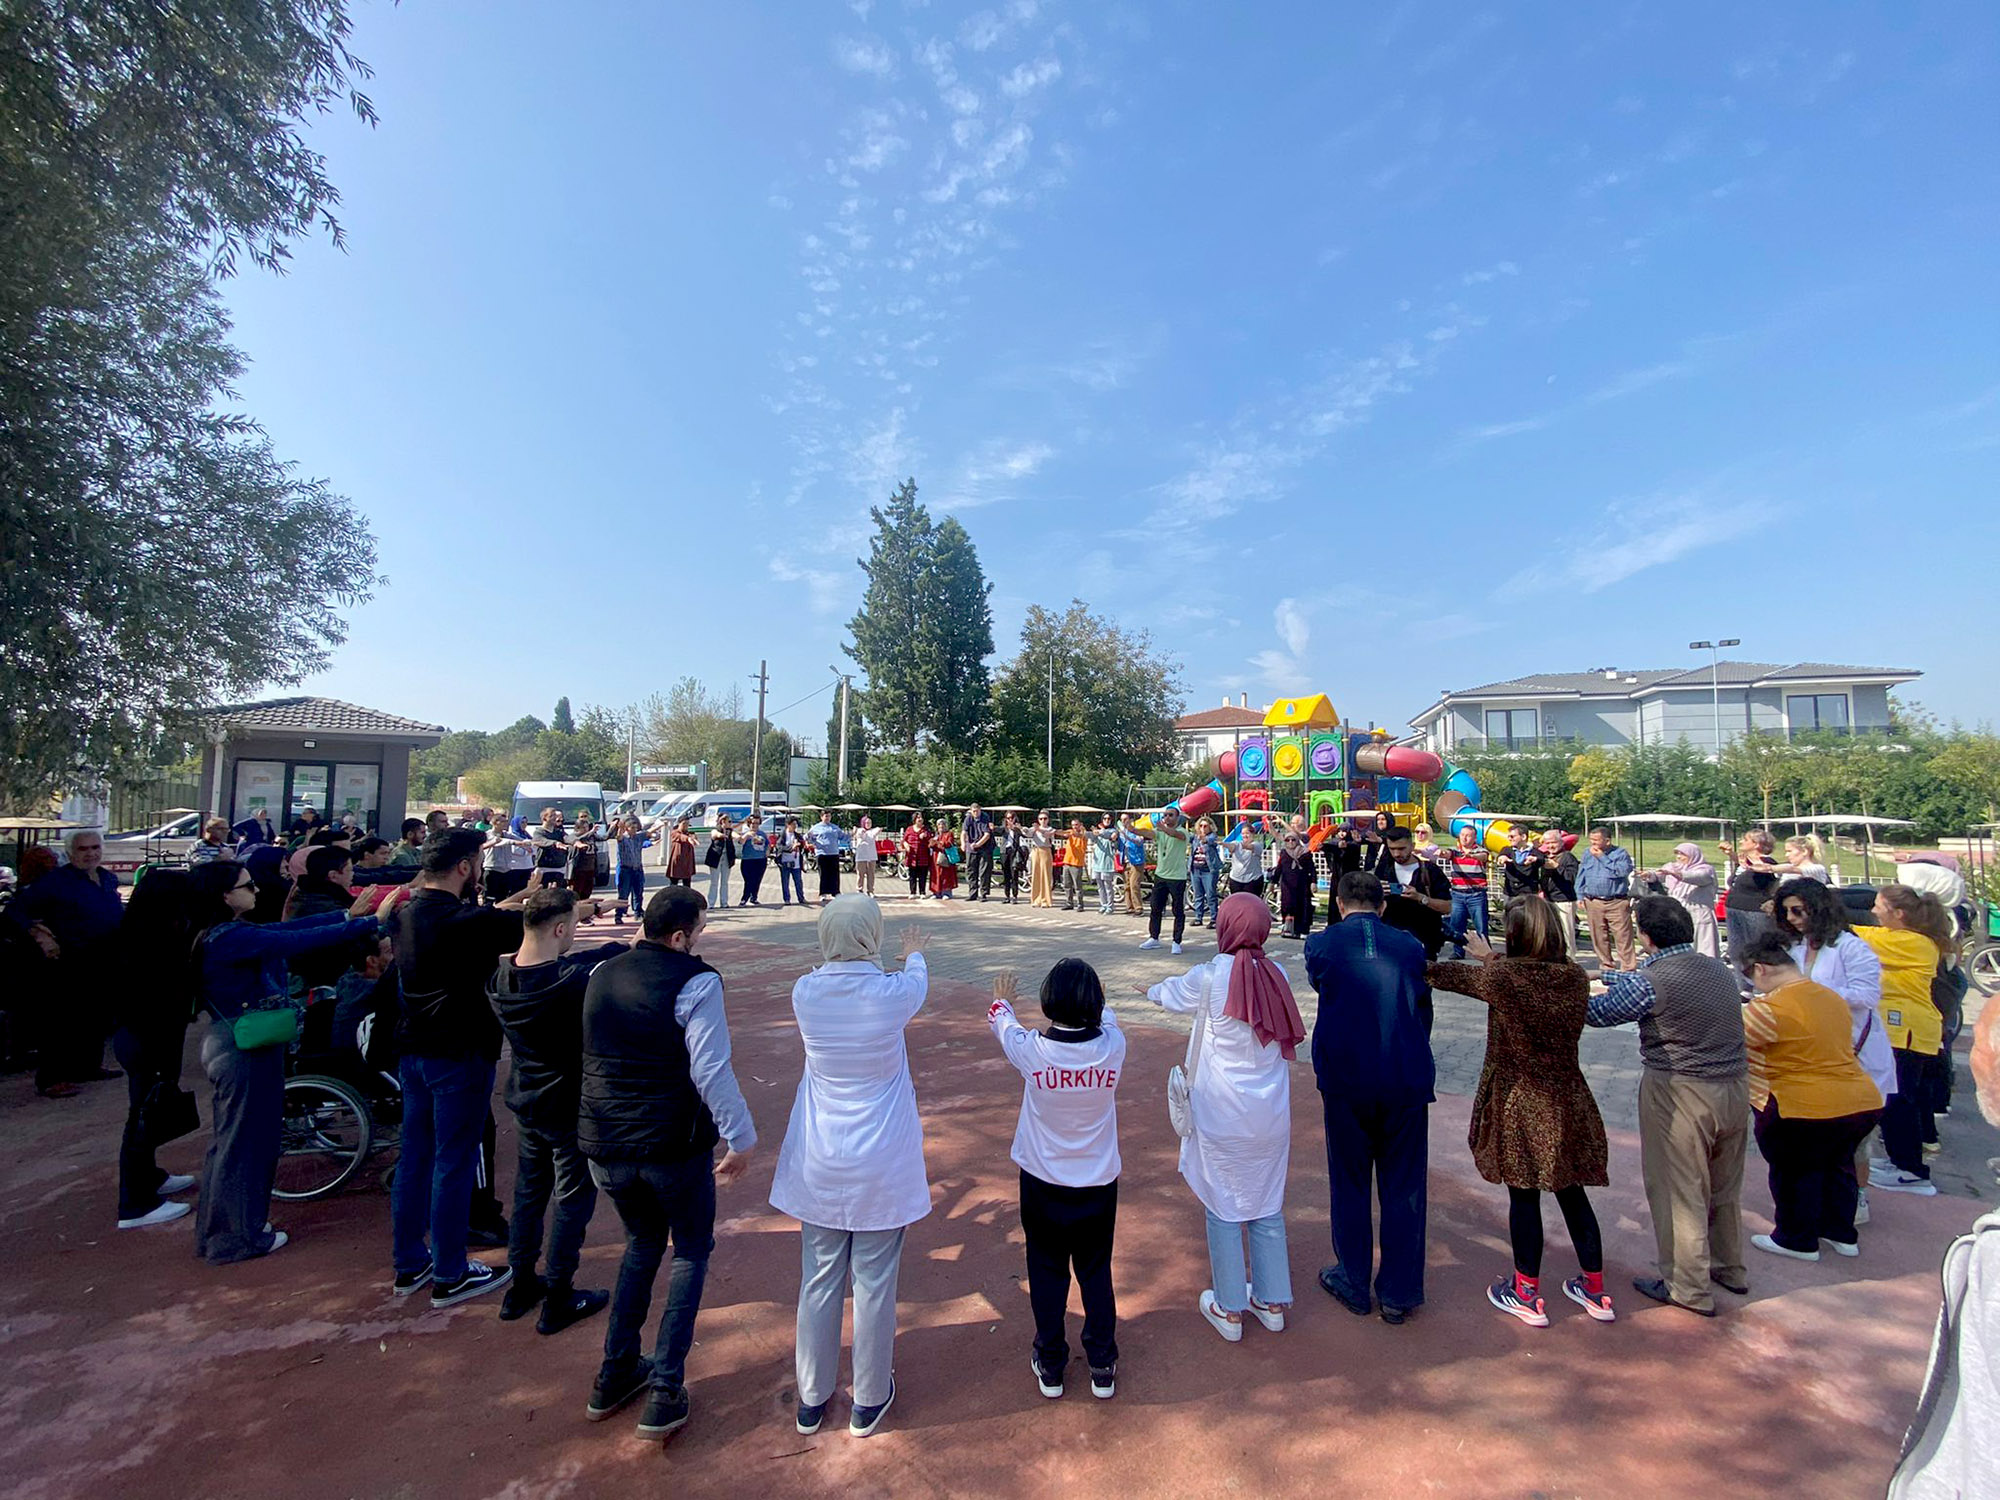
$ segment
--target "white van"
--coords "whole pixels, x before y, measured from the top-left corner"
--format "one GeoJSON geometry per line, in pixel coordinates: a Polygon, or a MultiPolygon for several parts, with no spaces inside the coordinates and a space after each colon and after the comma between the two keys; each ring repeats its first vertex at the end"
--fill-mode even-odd
{"type": "MultiPolygon", "coordinates": [[[[600,831],[605,830],[606,799],[600,783],[575,781],[526,781],[515,784],[509,813],[531,832],[539,824],[543,808],[554,806],[561,812],[565,829],[573,834],[579,813],[588,813],[600,831]]],[[[597,880],[600,887],[610,884],[615,848],[608,838],[597,845],[597,880]]]]}
{"type": "MultiPolygon", "coordinates": [[[[689,795],[669,808],[665,814],[670,822],[683,816],[690,817],[693,831],[705,833],[712,830],[719,815],[725,813],[737,824],[750,817],[751,797],[749,789],[721,789],[689,795]]],[[[760,809],[781,808],[784,804],[783,793],[773,792],[762,795],[760,809]]]]}

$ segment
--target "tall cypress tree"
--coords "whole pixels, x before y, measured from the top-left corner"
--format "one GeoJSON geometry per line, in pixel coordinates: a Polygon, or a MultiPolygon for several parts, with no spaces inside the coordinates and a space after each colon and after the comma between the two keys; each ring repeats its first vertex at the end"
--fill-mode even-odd
{"type": "Polygon", "coordinates": [[[926,650],[931,659],[929,725],[938,740],[955,751],[971,755],[977,749],[989,716],[990,678],[985,659],[994,652],[989,585],[971,538],[956,518],[947,517],[932,533],[928,572],[926,650]]]}
{"type": "Polygon", "coordinates": [[[926,670],[927,652],[921,635],[925,625],[926,571],[932,528],[928,513],[918,500],[914,478],[904,480],[885,507],[870,508],[876,528],[868,559],[858,561],[869,580],[860,609],[848,625],[854,643],[844,648],[866,676],[867,687],[854,695],[876,740],[893,748],[916,749],[928,727],[925,713],[931,690],[926,670]]]}
{"type": "Polygon", "coordinates": [[[937,744],[968,754],[974,750],[987,721],[991,682],[984,659],[993,652],[990,591],[970,536],[954,518],[934,525],[911,479],[901,484],[886,506],[870,509],[876,527],[869,558],[859,563],[869,579],[862,606],[849,625],[854,644],[844,648],[867,676],[867,688],[856,692],[854,705],[865,717],[873,742],[902,750],[937,744]]]}

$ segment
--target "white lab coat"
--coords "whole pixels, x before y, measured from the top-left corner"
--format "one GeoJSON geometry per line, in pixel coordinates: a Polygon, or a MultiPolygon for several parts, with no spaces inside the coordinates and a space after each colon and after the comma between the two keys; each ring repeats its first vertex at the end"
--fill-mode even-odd
{"type": "Polygon", "coordinates": [[[1195,1131],[1182,1143],[1179,1168],[1199,1200],[1222,1221],[1239,1223],[1268,1217],[1281,1212],[1290,1158],[1290,1066],[1277,1044],[1260,1044],[1248,1023],[1223,1015],[1234,956],[1222,954],[1193,970],[1150,987],[1147,997],[1169,1011],[1196,1014],[1206,999],[1210,1022],[1193,1080],[1191,1099],[1195,1131]]]}
{"type": "Polygon", "coordinates": [[[871,961],[826,963],[796,981],[791,1000],[807,1058],[779,1157],[769,1201],[779,1211],[815,1226],[856,1232],[901,1228],[929,1214],[930,1198],[923,1152],[923,1134],[902,1032],[923,1006],[927,990],[927,967],[921,954],[912,954],[901,973],[887,973],[871,961]]]}
{"type": "Polygon", "coordinates": [[[1880,958],[1867,943],[1850,932],[1843,932],[1834,945],[1808,956],[1804,942],[1795,943],[1789,951],[1807,978],[1840,994],[1851,1012],[1851,1041],[1859,1061],[1886,1100],[1898,1091],[1892,1043],[1878,1013],[1882,997],[1882,972],[1880,958]]]}

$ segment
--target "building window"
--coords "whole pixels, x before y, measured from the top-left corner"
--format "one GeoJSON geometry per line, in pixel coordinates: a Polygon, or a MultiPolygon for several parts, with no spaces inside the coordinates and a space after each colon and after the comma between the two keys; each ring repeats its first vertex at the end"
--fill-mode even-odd
{"type": "Polygon", "coordinates": [[[1539,741],[1537,709],[1529,709],[1489,710],[1485,712],[1485,735],[1489,746],[1503,746],[1509,750],[1535,745],[1539,741]]]}
{"type": "Polygon", "coordinates": [[[1843,734],[1850,729],[1849,700],[1847,694],[1801,694],[1787,696],[1786,703],[1789,726],[1792,732],[1827,731],[1843,734]]]}

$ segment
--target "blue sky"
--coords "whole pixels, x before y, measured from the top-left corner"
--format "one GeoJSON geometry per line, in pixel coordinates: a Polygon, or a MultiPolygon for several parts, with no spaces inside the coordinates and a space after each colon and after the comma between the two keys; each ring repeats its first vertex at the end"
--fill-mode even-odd
{"type": "MultiPolygon", "coordinates": [[[[375,131],[336,114],[314,129],[344,196],[350,251],[303,245],[289,277],[244,276],[228,292],[251,367],[242,400],[305,471],[328,476],[372,518],[388,580],[314,690],[461,727],[495,727],[556,698],[624,705],[684,675],[740,683],[769,657],[774,708],[824,683],[860,594],[868,511],[905,475],[971,531],[992,581],[1001,658],[1027,605],[1080,597],[1177,653],[1195,709],[1230,693],[1327,692],[1345,715],[1399,725],[1439,690],[1540,670],[1695,665],[1689,639],[1733,634],[1747,659],[1911,665],[1927,673],[1910,693],[1947,716],[1990,719],[2000,371],[1994,247],[2000,243],[2000,12],[1987,5],[1251,6],[858,0],[854,4],[360,6],[354,46],[374,67],[375,131]],[[578,608],[587,575],[605,580],[594,614],[578,608]]],[[[820,693],[777,720],[818,740],[829,697],[820,693]]]]}

